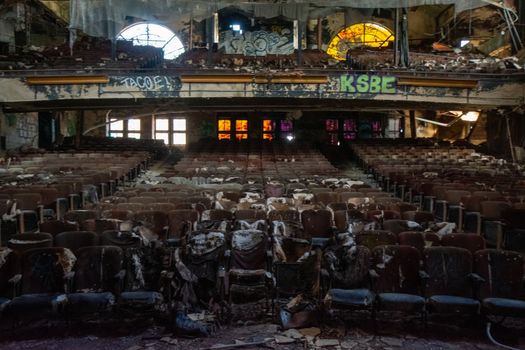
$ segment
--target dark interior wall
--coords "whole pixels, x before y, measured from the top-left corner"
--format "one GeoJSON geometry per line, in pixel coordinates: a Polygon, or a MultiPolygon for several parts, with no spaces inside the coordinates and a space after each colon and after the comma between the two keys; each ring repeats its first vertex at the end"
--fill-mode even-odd
{"type": "Polygon", "coordinates": [[[487,134],[487,142],[486,147],[488,152],[510,159],[511,155],[507,126],[506,116],[508,116],[510,134],[513,146],[525,147],[525,115],[523,112],[517,113],[501,114],[496,110],[487,112],[487,122],[486,126],[487,134]]]}

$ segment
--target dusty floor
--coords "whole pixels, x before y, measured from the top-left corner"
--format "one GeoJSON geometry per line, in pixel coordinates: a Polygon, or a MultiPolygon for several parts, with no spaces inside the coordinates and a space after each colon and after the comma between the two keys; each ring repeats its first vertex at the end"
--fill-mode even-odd
{"type": "MultiPolygon", "coordinates": [[[[405,349],[496,349],[485,336],[483,324],[466,320],[442,320],[430,321],[426,330],[416,318],[408,322],[390,322],[388,314],[374,327],[371,322],[364,319],[349,319],[344,323],[338,319],[331,319],[327,325],[296,330],[281,331],[279,325],[263,320],[259,323],[249,320],[218,328],[212,336],[191,339],[175,335],[168,327],[155,324],[150,320],[129,322],[117,321],[74,323],[68,326],[63,322],[42,323],[15,330],[3,330],[0,334],[0,349],[5,350],[26,349],[111,350],[220,349],[287,349],[291,350],[306,349],[352,349],[359,350],[382,349],[386,350],[405,349]],[[233,347],[225,345],[238,345],[233,347]]],[[[496,328],[493,333],[500,341],[521,349],[525,349],[525,334],[522,323],[518,329],[511,323],[508,329],[496,328]]]]}

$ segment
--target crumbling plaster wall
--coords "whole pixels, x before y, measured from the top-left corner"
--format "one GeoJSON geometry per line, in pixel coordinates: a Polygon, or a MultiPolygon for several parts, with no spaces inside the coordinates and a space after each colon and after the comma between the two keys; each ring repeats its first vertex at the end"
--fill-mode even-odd
{"type": "Polygon", "coordinates": [[[23,146],[36,147],[38,146],[38,113],[13,113],[5,114],[0,110],[0,119],[2,120],[0,126],[0,136],[5,137],[7,150],[18,148],[23,146]]]}

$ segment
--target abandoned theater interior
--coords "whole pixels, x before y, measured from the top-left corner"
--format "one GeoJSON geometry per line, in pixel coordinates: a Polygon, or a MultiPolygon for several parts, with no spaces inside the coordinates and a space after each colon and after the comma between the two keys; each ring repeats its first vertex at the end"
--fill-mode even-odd
{"type": "Polygon", "coordinates": [[[322,1],[292,0],[209,1],[193,0],[8,0],[0,2],[0,349],[109,349],[113,350],[170,349],[525,349],[525,2],[516,0],[344,0],[322,1]]]}

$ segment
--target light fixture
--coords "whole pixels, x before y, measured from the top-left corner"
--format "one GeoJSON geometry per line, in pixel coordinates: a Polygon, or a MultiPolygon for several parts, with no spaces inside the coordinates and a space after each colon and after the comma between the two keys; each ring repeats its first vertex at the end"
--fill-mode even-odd
{"type": "Polygon", "coordinates": [[[292,141],[294,140],[294,136],[292,135],[288,135],[287,134],[286,139],[291,142],[292,141]]]}
{"type": "Polygon", "coordinates": [[[469,111],[461,116],[461,120],[469,122],[476,122],[479,116],[479,112],[475,111],[469,111]]]}

